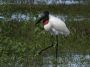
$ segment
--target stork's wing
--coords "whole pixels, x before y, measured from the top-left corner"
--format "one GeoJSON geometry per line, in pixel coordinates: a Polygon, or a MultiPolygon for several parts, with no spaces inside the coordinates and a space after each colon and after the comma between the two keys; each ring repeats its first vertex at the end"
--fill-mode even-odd
{"type": "Polygon", "coordinates": [[[68,35],[70,32],[67,27],[65,23],[64,24],[64,20],[63,22],[60,18],[55,17],[51,15],[49,19],[49,21],[52,26],[52,28],[53,28],[57,31],[61,33],[61,31],[64,35],[68,35]]]}

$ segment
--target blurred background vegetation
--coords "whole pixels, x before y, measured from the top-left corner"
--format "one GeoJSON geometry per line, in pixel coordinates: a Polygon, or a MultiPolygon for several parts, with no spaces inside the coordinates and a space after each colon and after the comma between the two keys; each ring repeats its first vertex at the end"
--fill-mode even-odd
{"type": "MultiPolygon", "coordinates": [[[[59,36],[59,51],[62,52],[73,52],[86,53],[90,53],[90,8],[90,1],[88,0],[77,0],[78,3],[71,4],[67,4],[66,0],[61,3],[58,4],[57,2],[53,0],[52,3],[48,4],[47,0],[45,0],[45,2],[42,0],[42,2],[38,0],[38,2],[36,2],[36,0],[0,0],[0,66],[3,67],[7,67],[7,63],[8,65],[8,67],[13,67],[29,67],[29,65],[33,63],[32,60],[33,60],[35,55],[43,48],[46,47],[51,44],[51,38],[50,34],[46,32],[43,29],[39,28],[43,26],[41,25],[35,26],[36,18],[37,18],[36,16],[37,14],[46,10],[48,10],[50,13],[59,17],[63,20],[64,20],[68,27],[71,32],[67,39],[63,36],[59,36]],[[20,66],[19,65],[20,63],[20,66]]],[[[46,54],[54,54],[55,51],[54,48],[52,48],[48,50],[47,49],[46,54]]],[[[57,0],[58,2],[60,1],[58,0],[57,0]]],[[[72,3],[73,0],[71,0],[72,3]]]]}

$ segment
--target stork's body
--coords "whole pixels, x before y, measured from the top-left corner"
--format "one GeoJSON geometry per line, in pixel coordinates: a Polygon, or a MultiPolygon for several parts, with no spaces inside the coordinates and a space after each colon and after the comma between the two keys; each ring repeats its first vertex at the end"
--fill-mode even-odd
{"type": "Polygon", "coordinates": [[[54,15],[49,15],[49,20],[48,21],[44,21],[44,23],[47,22],[49,23],[44,24],[44,29],[49,32],[52,34],[50,35],[57,35],[61,34],[66,36],[69,35],[70,32],[69,31],[67,27],[64,22],[60,19],[56,17],[52,16],[54,15]]]}

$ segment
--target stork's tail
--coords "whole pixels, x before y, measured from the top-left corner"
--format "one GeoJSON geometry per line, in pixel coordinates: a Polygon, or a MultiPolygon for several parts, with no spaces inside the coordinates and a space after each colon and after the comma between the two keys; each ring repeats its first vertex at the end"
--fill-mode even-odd
{"type": "Polygon", "coordinates": [[[65,37],[67,37],[70,33],[69,29],[67,28],[64,33],[65,37]]]}

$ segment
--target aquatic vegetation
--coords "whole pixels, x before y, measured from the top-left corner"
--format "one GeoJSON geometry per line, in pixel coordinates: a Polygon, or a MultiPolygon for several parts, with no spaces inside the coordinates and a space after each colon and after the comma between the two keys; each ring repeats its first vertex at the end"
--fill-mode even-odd
{"type": "MultiPolygon", "coordinates": [[[[0,21],[0,64],[4,65],[6,64],[11,65],[20,64],[24,66],[24,65],[28,65],[32,64],[32,59],[37,60],[36,62],[36,64],[39,59],[43,59],[40,57],[43,55],[53,55],[55,50],[56,49],[52,48],[46,51],[40,56],[35,56],[41,49],[42,48],[47,47],[47,46],[52,43],[50,42],[51,38],[50,34],[44,31],[42,27],[42,25],[38,25],[38,27],[35,26],[34,21],[30,21],[32,20],[26,22],[24,21],[20,22],[11,20],[5,21],[0,21]]],[[[65,37],[61,36],[59,36],[59,51],[62,52],[69,52],[74,53],[72,52],[82,53],[86,53],[90,54],[90,20],[78,21],[72,21],[74,20],[68,21],[68,18],[66,24],[67,24],[70,30],[71,34],[67,39],[65,37]]],[[[33,13],[35,16],[37,13],[50,9],[48,10],[52,12],[50,13],[59,14],[65,14],[71,16],[76,16],[81,15],[86,16],[90,16],[90,11],[89,6],[85,6],[77,5],[68,6],[62,5],[64,6],[58,5],[41,6],[31,5],[0,5],[0,11],[1,15],[9,17],[11,16],[8,16],[14,12],[24,12],[33,13]]],[[[41,60],[40,60],[41,62],[43,61],[41,60]]],[[[40,63],[39,61],[38,63],[40,63]]]]}

